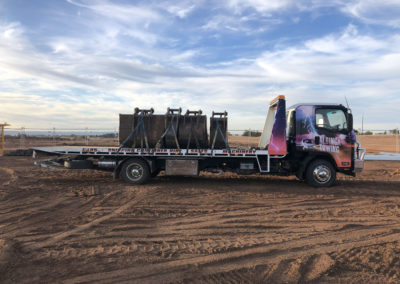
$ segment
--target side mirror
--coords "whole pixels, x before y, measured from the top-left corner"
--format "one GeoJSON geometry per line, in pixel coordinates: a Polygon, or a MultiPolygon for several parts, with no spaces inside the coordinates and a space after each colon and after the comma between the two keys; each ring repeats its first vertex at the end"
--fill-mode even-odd
{"type": "Polygon", "coordinates": [[[349,132],[353,130],[353,117],[352,113],[348,113],[347,116],[348,124],[348,128],[349,132]]]}

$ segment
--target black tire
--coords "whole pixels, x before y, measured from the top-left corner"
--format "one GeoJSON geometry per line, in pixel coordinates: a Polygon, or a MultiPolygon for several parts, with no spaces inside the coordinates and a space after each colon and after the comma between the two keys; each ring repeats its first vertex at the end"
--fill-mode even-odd
{"type": "Polygon", "coordinates": [[[149,167],[146,161],[139,159],[130,159],[126,161],[123,163],[121,171],[121,176],[124,181],[128,183],[135,184],[143,184],[147,182],[150,178],[150,174],[149,167]]]}
{"type": "Polygon", "coordinates": [[[94,166],[93,165],[92,161],[88,160],[68,160],[64,162],[64,166],[69,169],[90,169],[94,166]]]}
{"type": "Polygon", "coordinates": [[[331,186],[335,183],[336,179],[336,171],[332,163],[326,160],[318,159],[313,161],[309,164],[307,168],[305,177],[308,184],[315,187],[327,187],[331,186]]]}

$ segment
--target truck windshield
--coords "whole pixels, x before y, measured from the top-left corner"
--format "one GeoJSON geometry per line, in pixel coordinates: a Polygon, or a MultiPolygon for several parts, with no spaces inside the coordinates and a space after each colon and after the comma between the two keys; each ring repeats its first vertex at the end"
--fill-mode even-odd
{"type": "Polygon", "coordinates": [[[338,109],[316,109],[316,124],[318,128],[323,128],[332,131],[342,131],[347,130],[347,123],[346,116],[342,110],[338,109]]]}

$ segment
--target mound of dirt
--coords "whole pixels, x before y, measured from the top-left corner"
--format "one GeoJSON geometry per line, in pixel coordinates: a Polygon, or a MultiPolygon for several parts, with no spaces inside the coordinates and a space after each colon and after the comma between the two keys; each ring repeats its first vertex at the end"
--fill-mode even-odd
{"type": "Polygon", "coordinates": [[[305,277],[305,280],[310,281],[318,279],[321,276],[331,268],[332,268],[335,263],[335,262],[330,256],[326,254],[321,254],[323,255],[318,255],[312,259],[311,266],[310,264],[309,270],[305,277]]]}

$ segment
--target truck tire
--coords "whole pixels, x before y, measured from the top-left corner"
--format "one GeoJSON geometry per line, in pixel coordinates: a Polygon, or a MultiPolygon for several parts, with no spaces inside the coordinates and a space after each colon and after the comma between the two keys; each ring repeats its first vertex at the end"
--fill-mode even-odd
{"type": "Polygon", "coordinates": [[[92,161],[88,160],[68,160],[64,162],[64,166],[69,169],[90,169],[94,166],[93,165],[92,161]]]}
{"type": "Polygon", "coordinates": [[[149,179],[150,177],[150,173],[148,165],[145,160],[137,159],[130,159],[126,161],[123,163],[121,171],[121,176],[124,181],[128,183],[135,184],[142,184],[146,183],[149,179]]]}
{"type": "Polygon", "coordinates": [[[305,176],[308,184],[315,187],[328,187],[334,184],[336,180],[336,171],[331,162],[322,159],[318,159],[311,162],[307,168],[305,176]]]}

